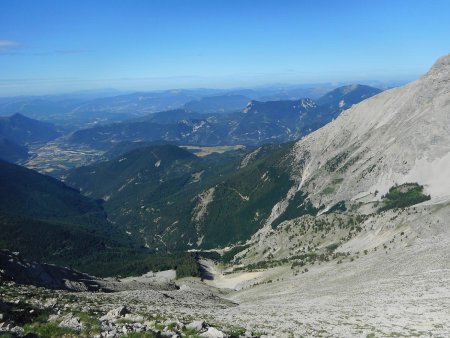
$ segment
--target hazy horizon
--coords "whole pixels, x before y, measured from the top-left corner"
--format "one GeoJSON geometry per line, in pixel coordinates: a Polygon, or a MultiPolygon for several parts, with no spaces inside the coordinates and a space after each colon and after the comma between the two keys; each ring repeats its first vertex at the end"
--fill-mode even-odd
{"type": "Polygon", "coordinates": [[[210,91],[213,93],[205,94],[205,97],[219,95],[235,94],[234,92],[249,90],[268,90],[302,88],[308,89],[317,88],[335,88],[348,85],[354,85],[354,84],[371,86],[376,88],[385,89],[400,86],[415,80],[421,75],[403,80],[388,80],[384,81],[374,80],[353,80],[328,82],[304,83],[266,83],[253,85],[243,86],[215,87],[184,87],[150,88],[146,87],[136,88],[122,89],[112,87],[86,88],[82,88],[71,90],[66,90],[62,89],[51,92],[37,91],[27,93],[23,92],[16,95],[0,92],[0,98],[41,97],[66,96],[89,95],[95,98],[124,95],[138,93],[152,93],[176,91],[210,91]]]}
{"type": "Polygon", "coordinates": [[[284,1],[282,7],[277,1],[214,2],[201,0],[188,2],[176,0],[162,1],[98,1],[90,3],[46,0],[37,2],[3,1],[0,16],[0,96],[46,95],[112,88],[122,91],[145,91],[206,88],[229,89],[281,84],[285,85],[342,82],[392,81],[405,82],[413,80],[426,71],[437,58],[448,53],[450,26],[447,15],[450,10],[450,3],[443,1],[383,1],[372,3],[351,0],[338,2],[318,1],[284,1]]]}

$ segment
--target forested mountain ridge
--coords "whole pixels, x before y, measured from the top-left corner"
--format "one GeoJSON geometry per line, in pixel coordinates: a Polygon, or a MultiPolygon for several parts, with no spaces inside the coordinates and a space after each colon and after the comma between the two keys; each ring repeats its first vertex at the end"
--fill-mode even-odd
{"type": "Polygon", "coordinates": [[[67,140],[73,144],[81,144],[108,149],[114,143],[120,141],[154,141],[161,140],[183,144],[208,146],[241,144],[253,146],[257,146],[267,143],[279,143],[292,141],[304,136],[331,121],[344,109],[353,104],[378,93],[380,90],[367,86],[346,86],[322,98],[323,104],[319,104],[321,98],[316,101],[309,99],[264,102],[252,101],[240,112],[202,114],[190,110],[180,109],[153,114],[133,120],[93,127],[74,132],[67,140]],[[345,104],[334,103],[337,101],[348,100],[345,104]]]}

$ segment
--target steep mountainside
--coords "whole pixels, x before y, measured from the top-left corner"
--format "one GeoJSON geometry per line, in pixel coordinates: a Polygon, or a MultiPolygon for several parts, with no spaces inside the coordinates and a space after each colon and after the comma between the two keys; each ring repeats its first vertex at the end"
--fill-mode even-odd
{"type": "Polygon", "coordinates": [[[105,213],[100,203],[83,196],[79,192],[52,178],[13,164],[0,161],[0,247],[21,252],[29,259],[40,260],[47,262],[80,266],[82,260],[95,254],[107,251],[107,247],[120,247],[121,235],[112,240],[112,230],[105,213]]]}
{"type": "Polygon", "coordinates": [[[293,151],[297,161],[291,173],[298,181],[300,190],[308,191],[316,204],[322,203],[329,206],[341,200],[356,200],[365,201],[378,200],[395,184],[414,182],[424,185],[426,193],[431,195],[432,199],[447,198],[450,194],[450,181],[445,173],[450,166],[450,101],[449,97],[450,57],[446,56],[437,61],[430,71],[418,80],[403,87],[392,89],[366,100],[344,112],[333,122],[295,144],[293,151]]]}
{"type": "Polygon", "coordinates": [[[4,162],[0,162],[0,184],[1,188],[0,197],[0,213],[5,214],[33,218],[44,220],[60,221],[84,224],[104,225],[106,222],[106,216],[100,203],[83,196],[77,191],[68,187],[63,183],[55,179],[17,165],[11,164],[4,162]]]}
{"type": "Polygon", "coordinates": [[[188,243],[193,243],[198,240],[195,225],[191,222],[192,212],[196,205],[198,193],[207,187],[221,180],[236,168],[238,161],[239,153],[215,154],[200,158],[185,150],[173,145],[153,145],[131,151],[109,161],[75,169],[66,177],[66,182],[72,186],[79,188],[87,196],[105,199],[104,205],[109,217],[123,233],[128,232],[132,238],[139,240],[145,245],[152,249],[170,250],[184,248],[188,248],[188,243]]]}
{"type": "MultiPolygon", "coordinates": [[[[103,198],[107,201],[119,193],[132,194],[129,189],[134,190],[144,182],[158,185],[163,181],[177,178],[178,173],[185,174],[185,167],[189,168],[192,162],[197,160],[197,157],[191,153],[176,146],[170,145],[162,145],[160,146],[150,146],[140,149],[136,149],[110,161],[99,163],[92,166],[76,168],[67,178],[66,181],[72,183],[72,177],[79,177],[77,186],[87,195],[92,195],[96,198],[103,198]]],[[[148,185],[145,187],[146,193],[155,188],[148,185]]]]}
{"type": "MultiPolygon", "coordinates": [[[[242,160],[239,152],[232,152],[199,158],[184,150],[172,145],[151,146],[134,150],[109,161],[75,169],[66,178],[67,183],[80,189],[87,196],[104,199],[109,218],[123,231],[128,231],[133,238],[139,238],[149,248],[163,250],[179,250],[198,246],[207,247],[221,246],[229,243],[246,240],[256,231],[262,227],[270,214],[272,206],[286,195],[294,182],[290,178],[286,169],[292,159],[288,154],[293,144],[265,146],[247,155],[242,160]]],[[[305,214],[316,214],[318,210],[307,201],[306,195],[297,197],[304,202],[302,207],[291,211],[292,216],[299,216],[305,214]]]]}
{"type": "MultiPolygon", "coordinates": [[[[74,189],[55,179],[16,165],[0,161],[0,248],[20,252],[25,259],[68,266],[100,277],[107,276],[124,276],[147,273],[150,269],[154,271],[176,269],[179,276],[190,276],[198,274],[197,265],[192,255],[183,253],[169,256],[158,255],[152,256],[155,252],[138,246],[134,238],[126,235],[124,231],[117,231],[107,218],[101,203],[84,196],[74,189]]],[[[60,275],[61,269],[43,269],[38,268],[37,272],[54,272],[60,275]]],[[[186,152],[185,157],[194,157],[186,152]]],[[[165,160],[170,160],[166,155],[165,160]]]]}
{"type": "Polygon", "coordinates": [[[203,114],[181,109],[162,112],[137,119],[114,124],[104,125],[77,131],[69,139],[70,143],[88,145],[92,147],[108,148],[118,141],[151,141],[162,140],[192,145],[235,145],[240,144],[256,146],[266,143],[280,143],[298,139],[319,128],[333,119],[347,106],[335,104],[333,100],[346,100],[350,103],[358,102],[380,91],[366,86],[355,86],[338,90],[323,99],[324,104],[320,105],[309,99],[264,102],[252,101],[240,112],[224,114],[203,114]]]}
{"type": "Polygon", "coordinates": [[[14,162],[27,159],[29,155],[28,156],[28,151],[27,147],[18,144],[6,138],[0,138],[0,159],[9,162],[14,162]]]}
{"type": "Polygon", "coordinates": [[[40,142],[46,142],[57,138],[59,134],[55,126],[49,123],[31,119],[20,114],[15,114],[8,117],[0,117],[0,137],[8,139],[18,144],[23,145],[30,143],[40,142]]]}

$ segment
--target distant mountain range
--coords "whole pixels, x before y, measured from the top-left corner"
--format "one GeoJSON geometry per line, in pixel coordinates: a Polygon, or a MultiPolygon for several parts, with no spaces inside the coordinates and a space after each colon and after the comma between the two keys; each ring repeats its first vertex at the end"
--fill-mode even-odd
{"type": "Polygon", "coordinates": [[[94,124],[118,121],[162,111],[176,109],[185,109],[189,112],[208,113],[218,113],[238,111],[243,109],[250,100],[266,101],[289,100],[296,100],[307,97],[313,99],[317,99],[337,86],[336,84],[326,84],[268,86],[251,89],[239,89],[229,90],[207,89],[174,90],[126,93],[111,89],[92,91],[84,91],[59,95],[8,97],[0,97],[0,117],[19,113],[35,119],[48,121],[72,130],[94,124]]]}
{"type": "Polygon", "coordinates": [[[0,138],[0,160],[2,160],[13,163],[25,160],[29,157],[28,148],[25,146],[20,145],[6,138],[0,138]]]}
{"type": "MultiPolygon", "coordinates": [[[[152,141],[161,140],[183,144],[212,146],[219,145],[232,145],[241,144],[255,146],[267,143],[279,143],[298,139],[319,128],[333,119],[345,108],[368,97],[377,94],[380,90],[367,86],[355,85],[340,88],[320,98],[316,101],[308,99],[285,101],[272,101],[266,102],[250,101],[242,111],[225,114],[202,114],[198,112],[191,112],[185,109],[174,110],[152,114],[138,119],[99,126],[74,132],[68,140],[74,144],[81,144],[108,149],[115,143],[122,141],[152,141]]],[[[209,108],[222,100],[223,96],[217,101],[200,101],[196,104],[208,102],[209,108]]]]}

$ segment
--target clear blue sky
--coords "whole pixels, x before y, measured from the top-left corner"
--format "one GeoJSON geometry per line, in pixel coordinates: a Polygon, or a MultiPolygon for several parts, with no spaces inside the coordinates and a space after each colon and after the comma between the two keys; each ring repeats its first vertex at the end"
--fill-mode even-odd
{"type": "Polygon", "coordinates": [[[411,79],[426,71],[436,58],[450,52],[450,0],[313,0],[307,1],[259,0],[129,0],[125,1],[65,0],[0,0],[0,96],[22,94],[38,94],[100,88],[114,88],[128,90],[207,87],[223,88],[261,85],[273,83],[303,83],[366,80],[398,80],[411,79]]]}

